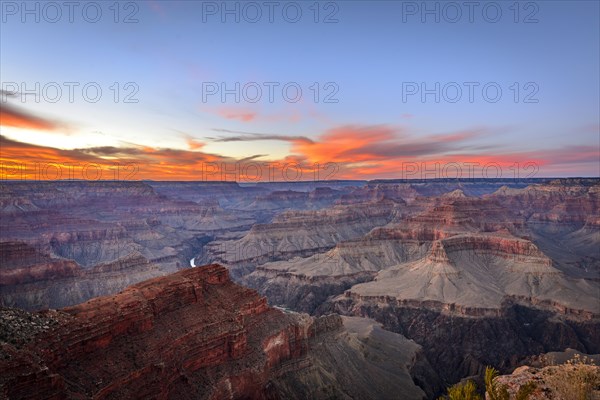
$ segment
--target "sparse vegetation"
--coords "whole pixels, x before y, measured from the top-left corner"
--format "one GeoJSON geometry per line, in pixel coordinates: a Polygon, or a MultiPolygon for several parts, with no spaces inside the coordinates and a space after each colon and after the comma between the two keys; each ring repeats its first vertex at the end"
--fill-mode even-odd
{"type": "Polygon", "coordinates": [[[534,392],[537,387],[537,386],[534,381],[530,381],[520,387],[516,395],[515,400],[525,400],[529,399],[529,396],[534,392]]]}
{"type": "Polygon", "coordinates": [[[597,392],[600,390],[600,372],[597,366],[593,365],[592,361],[586,356],[582,356],[576,353],[573,358],[569,360],[561,367],[550,367],[547,385],[561,397],[576,400],[593,400],[600,399],[597,392]]]}
{"type": "Polygon", "coordinates": [[[30,341],[37,335],[42,332],[48,331],[58,324],[58,320],[63,317],[63,314],[56,312],[47,312],[44,314],[36,313],[32,313],[15,308],[4,308],[0,307],[0,343],[7,343],[16,347],[20,348],[26,343],[30,341]]]}
{"type": "Polygon", "coordinates": [[[530,381],[521,386],[515,395],[511,396],[506,385],[497,382],[498,372],[495,368],[488,366],[485,372],[485,381],[487,398],[490,400],[528,400],[537,387],[534,381],[530,381]]]}
{"type": "MultiPolygon", "coordinates": [[[[497,382],[498,372],[495,368],[488,366],[485,371],[486,400],[528,400],[536,388],[536,384],[531,381],[521,386],[515,396],[511,399],[507,386],[497,382]]],[[[483,397],[477,392],[477,388],[474,382],[470,380],[465,382],[456,384],[448,388],[446,396],[442,396],[437,400],[483,400],[483,397]]]]}
{"type": "Polygon", "coordinates": [[[455,384],[447,389],[447,395],[441,397],[437,400],[445,400],[443,399],[452,400],[482,400],[481,395],[477,393],[477,388],[474,382],[470,380],[462,383],[455,384]]]}
{"type": "Polygon", "coordinates": [[[509,394],[506,385],[500,384],[496,381],[499,374],[495,368],[488,366],[485,371],[485,380],[486,392],[490,400],[509,400],[509,394]]]}

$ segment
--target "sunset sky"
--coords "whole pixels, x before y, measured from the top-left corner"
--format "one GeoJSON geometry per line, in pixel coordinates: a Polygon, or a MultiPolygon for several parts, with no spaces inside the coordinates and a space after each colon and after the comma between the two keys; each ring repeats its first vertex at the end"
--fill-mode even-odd
{"type": "Polygon", "coordinates": [[[408,178],[469,176],[490,177],[536,176],[600,176],[600,10],[598,1],[480,2],[471,10],[461,3],[431,2],[251,2],[147,1],[135,2],[78,2],[72,11],[57,1],[54,8],[43,2],[2,2],[0,65],[2,83],[0,156],[2,179],[57,179],[283,180],[408,178]]]}

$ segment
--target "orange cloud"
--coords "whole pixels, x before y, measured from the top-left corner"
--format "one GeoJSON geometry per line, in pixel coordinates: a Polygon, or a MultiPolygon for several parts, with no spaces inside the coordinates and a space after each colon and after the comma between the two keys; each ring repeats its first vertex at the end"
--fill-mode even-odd
{"type": "Polygon", "coordinates": [[[202,104],[198,109],[202,112],[212,114],[228,120],[236,120],[242,122],[252,122],[261,121],[272,123],[282,122],[293,123],[299,123],[305,116],[316,117],[312,112],[305,110],[300,110],[294,107],[286,107],[266,113],[262,112],[258,106],[252,107],[231,106],[211,107],[202,104]]]}
{"type": "Polygon", "coordinates": [[[342,163],[361,161],[375,158],[367,151],[361,151],[371,144],[376,143],[384,143],[392,140],[395,136],[395,132],[391,128],[384,126],[353,126],[349,125],[332,129],[323,134],[318,141],[308,143],[304,141],[297,141],[293,143],[292,151],[303,155],[313,162],[322,162],[330,160],[342,163]]]}
{"type": "Polygon", "coordinates": [[[35,116],[16,107],[8,104],[3,104],[0,108],[0,126],[5,126],[25,129],[44,130],[48,131],[57,129],[59,125],[57,123],[35,116]]]}
{"type": "Polygon", "coordinates": [[[459,176],[466,178],[502,177],[506,178],[521,177],[547,176],[559,174],[564,165],[564,171],[572,169],[566,165],[579,165],[581,171],[593,176],[600,154],[595,146],[572,146],[565,148],[531,151],[516,151],[492,152],[489,148],[473,145],[472,140],[491,133],[485,129],[476,129],[444,134],[431,135],[424,137],[412,137],[402,130],[383,125],[373,126],[358,126],[348,125],[329,130],[312,142],[293,140],[292,151],[304,158],[310,163],[335,163],[339,169],[337,178],[345,179],[410,178],[452,178],[459,176]]]}
{"type": "Polygon", "coordinates": [[[238,120],[244,122],[248,122],[252,121],[256,118],[258,114],[256,112],[242,109],[230,108],[220,108],[216,111],[221,117],[232,120],[238,120]]]}
{"type": "Polygon", "coordinates": [[[313,180],[313,166],[293,158],[267,162],[256,160],[257,156],[238,159],[197,151],[140,146],[118,147],[108,146],[66,150],[20,142],[0,135],[0,180],[52,180],[56,179],[113,180],[151,180],[242,181],[251,182],[263,180],[313,180]]]}
{"type": "Polygon", "coordinates": [[[399,129],[383,125],[371,126],[347,125],[328,130],[314,140],[304,136],[267,135],[247,132],[218,130],[237,135],[221,140],[236,141],[267,140],[281,140],[291,143],[291,154],[278,160],[262,161],[258,159],[261,155],[238,159],[201,151],[203,143],[187,136],[188,149],[157,148],[132,144],[125,147],[106,146],[67,150],[19,142],[0,135],[0,179],[90,179],[90,172],[101,170],[102,179],[200,180],[283,181],[331,179],[455,178],[459,173],[462,178],[501,177],[506,178],[519,177],[580,175],[597,176],[600,151],[595,146],[579,146],[531,151],[514,151],[492,152],[488,149],[470,145],[472,139],[484,134],[486,130],[475,130],[422,137],[414,137],[399,129]],[[57,170],[64,172],[57,177],[57,170]]]}
{"type": "Polygon", "coordinates": [[[198,150],[205,146],[205,143],[201,142],[194,138],[190,136],[186,136],[186,141],[189,149],[192,150],[198,150]]]}

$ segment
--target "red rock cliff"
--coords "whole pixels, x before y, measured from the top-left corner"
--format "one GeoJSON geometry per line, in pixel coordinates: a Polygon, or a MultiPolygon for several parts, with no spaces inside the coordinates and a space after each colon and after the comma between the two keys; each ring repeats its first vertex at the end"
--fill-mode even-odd
{"type": "Polygon", "coordinates": [[[315,333],[313,318],[297,314],[288,314],[268,307],[265,299],[253,291],[230,282],[228,270],[218,264],[185,270],[165,277],[152,279],[132,286],[117,295],[98,298],[50,314],[59,316],[53,327],[35,336],[32,341],[19,347],[8,343],[1,344],[0,371],[0,396],[13,399],[26,398],[151,398],[168,399],[267,398],[267,381],[281,363],[306,354],[308,337],[315,333]]]}

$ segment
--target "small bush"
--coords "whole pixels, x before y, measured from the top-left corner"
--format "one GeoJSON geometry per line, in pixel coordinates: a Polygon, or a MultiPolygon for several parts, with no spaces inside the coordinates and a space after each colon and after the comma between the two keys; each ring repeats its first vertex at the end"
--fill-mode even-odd
{"type": "Polygon", "coordinates": [[[573,358],[565,363],[564,366],[552,367],[552,373],[547,379],[547,385],[563,398],[578,400],[590,400],[594,399],[594,391],[600,388],[600,375],[598,367],[594,365],[588,357],[576,354],[573,358]]]}
{"type": "Polygon", "coordinates": [[[470,380],[466,381],[466,382],[453,385],[447,389],[447,395],[439,398],[438,400],[445,400],[443,399],[452,400],[482,400],[482,398],[477,392],[477,388],[474,382],[470,380]]]}
{"type": "Polygon", "coordinates": [[[516,395],[515,400],[525,400],[529,399],[529,396],[534,392],[537,387],[537,386],[534,381],[530,381],[520,387],[516,395]]]}
{"type": "Polygon", "coordinates": [[[508,390],[506,386],[497,382],[498,371],[495,368],[488,366],[485,371],[485,380],[486,392],[490,400],[510,400],[508,390]]]}

